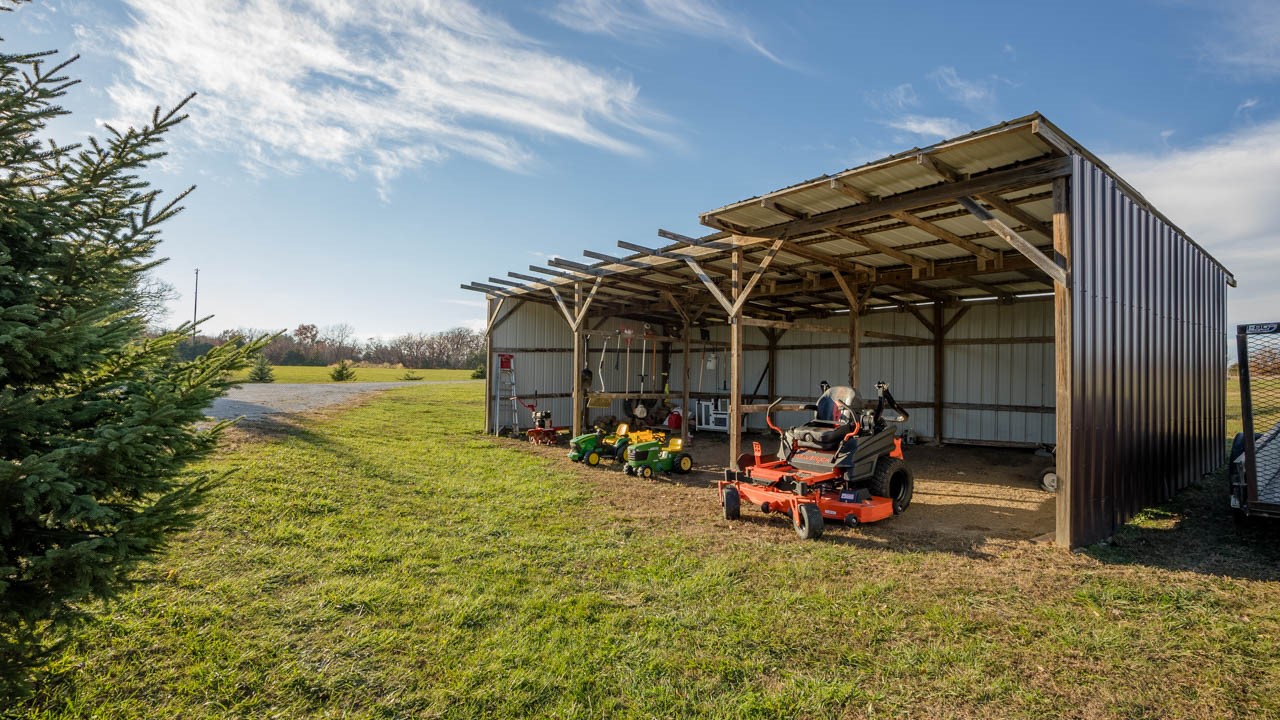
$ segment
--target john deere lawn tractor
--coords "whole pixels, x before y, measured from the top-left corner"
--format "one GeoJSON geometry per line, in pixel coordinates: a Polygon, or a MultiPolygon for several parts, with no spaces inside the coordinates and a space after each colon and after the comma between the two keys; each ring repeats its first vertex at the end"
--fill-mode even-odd
{"type": "Polygon", "coordinates": [[[627,474],[650,478],[659,472],[666,473],[677,472],[683,474],[690,472],[693,467],[693,459],[683,448],[682,439],[677,437],[670,440],[664,447],[660,438],[645,442],[638,442],[631,445],[626,451],[627,463],[624,470],[627,474]]]}
{"type": "Polygon", "coordinates": [[[631,430],[627,423],[620,423],[612,434],[606,434],[603,428],[596,428],[593,432],[584,434],[574,438],[570,441],[569,459],[576,462],[583,462],[594,467],[604,460],[619,461],[625,460],[627,447],[636,442],[644,442],[662,438],[665,435],[649,430],[631,430]]]}

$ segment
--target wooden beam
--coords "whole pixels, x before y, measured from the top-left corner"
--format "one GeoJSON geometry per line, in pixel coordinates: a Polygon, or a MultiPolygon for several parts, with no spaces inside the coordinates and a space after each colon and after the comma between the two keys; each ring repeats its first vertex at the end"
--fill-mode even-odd
{"type": "MultiPolygon", "coordinates": [[[[703,270],[696,260],[691,257],[686,257],[685,261],[689,267],[731,318],[734,313],[734,304],[725,297],[723,293],[703,270]]],[[[735,263],[735,273],[737,268],[735,263]]]]}
{"type": "Polygon", "coordinates": [[[931,261],[911,254],[860,234],[855,233],[836,227],[829,227],[823,229],[832,234],[862,245],[877,253],[886,255],[906,264],[918,271],[930,270],[931,261]]]}
{"type": "Polygon", "coordinates": [[[942,305],[935,305],[933,311],[933,325],[935,329],[933,336],[933,373],[934,379],[933,390],[934,444],[940,447],[943,443],[945,423],[945,334],[944,315],[945,311],[942,305]]]}
{"type": "Polygon", "coordinates": [[[1042,235],[1051,241],[1053,237],[1051,226],[1040,220],[1030,213],[1012,202],[1006,200],[994,193],[988,193],[974,196],[978,199],[1018,221],[1029,229],[1042,235]]]}
{"type": "Polygon", "coordinates": [[[517,293],[507,289],[478,282],[474,282],[467,284],[461,284],[460,288],[466,290],[502,297],[506,297],[515,296],[517,293]]]}
{"type": "MultiPolygon", "coordinates": [[[[1074,290],[1070,284],[1054,284],[1056,415],[1056,464],[1058,476],[1058,488],[1056,496],[1056,545],[1069,548],[1074,545],[1077,534],[1073,523],[1074,507],[1085,505],[1072,481],[1073,463],[1074,410],[1073,406],[1074,366],[1073,330],[1074,290]]],[[[1070,268],[1072,254],[1071,239],[1069,181],[1064,177],[1053,183],[1053,224],[1055,253],[1061,256],[1070,268]]]]}
{"type": "Polygon", "coordinates": [[[684,321],[682,332],[682,356],[683,378],[681,386],[681,436],[682,446],[687,447],[689,428],[694,419],[696,414],[690,406],[691,358],[691,325],[688,315],[681,310],[684,321]]]}
{"type": "Polygon", "coordinates": [[[859,263],[849,262],[806,246],[790,241],[783,240],[782,250],[790,254],[813,261],[839,272],[847,272],[870,281],[874,281],[876,270],[874,266],[859,263]]]}
{"type": "Polygon", "coordinates": [[[570,312],[559,292],[555,287],[551,287],[550,290],[565,319],[571,330],[575,330],[575,318],[574,313],[570,312]]]}
{"type": "Polygon", "coordinates": [[[970,305],[964,305],[957,309],[957,310],[952,316],[942,327],[941,333],[945,337],[962,318],[968,313],[972,306],[970,305]]]}
{"type": "Polygon", "coordinates": [[[1045,256],[1038,248],[1014,231],[972,199],[967,197],[961,197],[956,200],[969,212],[990,228],[1019,252],[1030,260],[1058,284],[1065,285],[1067,281],[1065,270],[1057,265],[1053,260],[1045,256]]]}
{"type": "Polygon", "coordinates": [[[874,202],[875,196],[859,189],[841,178],[835,178],[830,181],[829,188],[846,196],[860,203],[874,202]]]}
{"type": "Polygon", "coordinates": [[[981,246],[931,222],[917,217],[905,211],[894,211],[889,213],[890,216],[930,234],[937,238],[948,242],[979,258],[979,265],[980,269],[985,267],[985,262],[996,261],[1000,256],[997,251],[981,246]]]}
{"type": "Polygon", "coordinates": [[[731,288],[735,303],[731,308],[729,321],[731,338],[730,357],[730,376],[729,453],[728,467],[736,468],[736,461],[741,452],[741,422],[743,354],[743,319],[740,313],[740,307],[737,303],[742,289],[742,275],[741,270],[742,250],[735,250],[732,255],[732,263],[731,288]]]}
{"type": "Polygon", "coordinates": [[[916,156],[917,163],[930,171],[946,182],[953,183],[962,179],[962,175],[958,171],[939,160],[932,153],[918,153],[916,156]]]}
{"type": "MultiPolygon", "coordinates": [[[[571,370],[572,392],[572,410],[571,437],[576,437],[582,434],[586,407],[585,392],[590,389],[583,386],[581,369],[585,366],[584,337],[580,330],[581,320],[585,315],[585,310],[588,303],[583,303],[581,282],[575,282],[573,286],[573,296],[575,315],[569,315],[565,309],[573,335],[573,362],[571,370]]],[[[600,279],[598,277],[592,292],[599,286],[600,279]]],[[[555,297],[560,300],[558,292],[555,297]]]]}
{"type": "MultiPolygon", "coordinates": [[[[729,312],[731,316],[739,315],[745,302],[767,268],[783,245],[785,241],[781,239],[775,241],[759,264],[752,276],[736,297],[733,305],[729,312]]],[[[737,261],[735,261],[735,269],[737,266],[737,261]]]]}
{"type": "MultiPolygon", "coordinates": [[[[588,310],[600,287],[602,278],[596,278],[591,290],[585,300],[579,303],[576,299],[577,311],[573,325],[574,331],[579,331],[583,324],[588,310]]],[[[575,284],[575,295],[581,294],[576,284],[575,284]]]]}
{"type": "Polygon", "coordinates": [[[774,212],[795,219],[803,219],[807,217],[807,214],[779,203],[773,198],[766,197],[760,200],[761,206],[774,212]]]}
{"type": "MultiPolygon", "coordinates": [[[[952,200],[957,196],[1013,189],[1041,184],[1071,173],[1071,159],[1056,157],[1030,163],[1024,166],[972,176],[966,180],[919,189],[814,215],[802,220],[794,220],[754,229],[736,231],[762,238],[793,237],[835,226],[837,227],[888,215],[893,211],[910,210],[952,200]]],[[[713,220],[718,220],[712,214],[701,215],[702,223],[714,227],[713,220]]]]}
{"type": "Polygon", "coordinates": [[[1075,154],[1074,148],[1063,138],[1047,123],[1041,119],[1036,119],[1031,122],[1032,133],[1059,152],[1066,156],[1075,154]]]}

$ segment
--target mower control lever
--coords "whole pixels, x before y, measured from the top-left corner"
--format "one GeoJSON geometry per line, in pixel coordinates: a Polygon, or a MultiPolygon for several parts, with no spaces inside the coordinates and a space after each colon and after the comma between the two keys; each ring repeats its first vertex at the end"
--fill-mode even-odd
{"type": "Polygon", "coordinates": [[[766,411],[766,421],[769,427],[774,431],[782,435],[783,431],[774,424],[771,417],[774,407],[781,403],[783,398],[779,397],[769,405],[766,411]]]}

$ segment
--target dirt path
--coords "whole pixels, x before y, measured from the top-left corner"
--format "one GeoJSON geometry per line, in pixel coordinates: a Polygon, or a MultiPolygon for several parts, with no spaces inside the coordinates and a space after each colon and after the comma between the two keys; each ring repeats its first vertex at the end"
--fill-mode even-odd
{"type": "Polygon", "coordinates": [[[298,383],[246,384],[232,388],[224,397],[214,401],[213,405],[206,411],[211,418],[228,419],[244,416],[248,420],[260,419],[268,416],[304,412],[347,402],[361,395],[397,387],[430,384],[450,384],[471,381],[463,380],[444,380],[440,381],[338,383],[298,383]]]}

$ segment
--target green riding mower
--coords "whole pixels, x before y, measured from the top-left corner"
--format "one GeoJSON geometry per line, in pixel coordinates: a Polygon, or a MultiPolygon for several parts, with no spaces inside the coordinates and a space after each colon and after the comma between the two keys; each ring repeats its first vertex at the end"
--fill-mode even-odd
{"type": "Polygon", "coordinates": [[[625,461],[627,449],[631,444],[662,439],[664,436],[651,430],[631,430],[627,423],[620,423],[611,434],[606,434],[604,428],[598,428],[594,431],[574,438],[570,441],[569,459],[576,462],[582,462],[594,467],[606,460],[625,461]]]}
{"type": "Polygon", "coordinates": [[[659,472],[666,473],[677,472],[683,474],[690,472],[693,467],[693,460],[690,454],[683,451],[683,444],[681,438],[672,438],[664,448],[661,438],[643,442],[638,442],[631,445],[626,451],[627,463],[623,470],[629,475],[637,475],[649,479],[659,472]]]}

